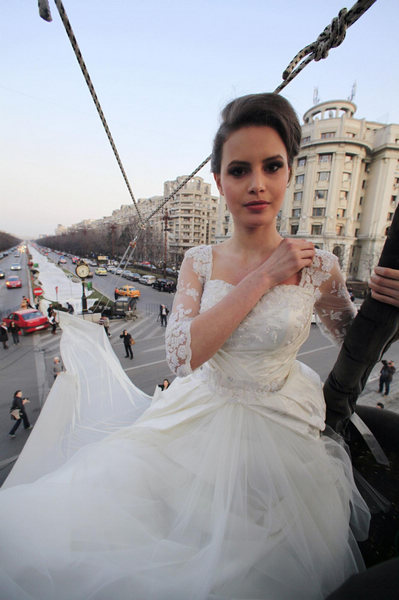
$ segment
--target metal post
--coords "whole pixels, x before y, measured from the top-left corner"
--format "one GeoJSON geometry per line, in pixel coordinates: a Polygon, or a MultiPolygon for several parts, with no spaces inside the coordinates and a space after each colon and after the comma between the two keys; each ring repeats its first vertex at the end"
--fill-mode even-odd
{"type": "Polygon", "coordinates": [[[87,299],[85,293],[85,280],[82,280],[82,312],[83,314],[87,313],[87,299]]]}

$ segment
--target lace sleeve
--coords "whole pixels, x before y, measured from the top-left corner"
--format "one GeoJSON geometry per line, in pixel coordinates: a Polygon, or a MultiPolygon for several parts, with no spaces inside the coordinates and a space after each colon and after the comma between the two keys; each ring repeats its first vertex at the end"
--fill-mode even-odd
{"type": "Polygon", "coordinates": [[[180,271],[176,293],[165,336],[166,346],[166,356],[169,367],[177,376],[183,377],[191,373],[191,339],[190,332],[191,322],[195,316],[199,314],[200,305],[204,284],[209,275],[211,250],[209,246],[201,246],[189,250],[185,255],[180,271]]]}
{"type": "Polygon", "coordinates": [[[322,331],[328,338],[338,344],[342,343],[348,329],[357,313],[356,308],[351,300],[341,271],[340,270],[337,257],[329,252],[322,251],[318,251],[313,264],[314,273],[315,293],[316,300],[315,307],[316,320],[322,331]]]}

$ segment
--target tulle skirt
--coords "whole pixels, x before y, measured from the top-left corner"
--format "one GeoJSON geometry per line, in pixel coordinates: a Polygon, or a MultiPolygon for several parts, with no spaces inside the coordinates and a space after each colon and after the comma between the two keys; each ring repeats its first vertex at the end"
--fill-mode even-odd
{"type": "Polygon", "coordinates": [[[352,574],[364,567],[354,536],[353,527],[363,536],[368,526],[368,512],[353,483],[350,461],[344,449],[333,440],[325,437],[309,439],[240,404],[210,395],[206,385],[190,376],[173,383],[135,423],[81,449],[63,466],[32,483],[10,487],[0,492],[0,598],[10,600],[234,600],[322,600],[352,574]]]}

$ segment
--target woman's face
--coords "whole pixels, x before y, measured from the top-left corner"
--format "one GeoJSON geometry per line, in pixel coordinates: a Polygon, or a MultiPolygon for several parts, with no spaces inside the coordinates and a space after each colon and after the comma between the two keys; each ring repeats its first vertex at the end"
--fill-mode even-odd
{"type": "Polygon", "coordinates": [[[289,179],[290,173],[286,148],[280,136],[273,128],[266,126],[248,126],[233,132],[224,144],[223,149],[220,174],[214,175],[220,193],[224,195],[227,204],[236,225],[252,228],[272,224],[281,207],[289,179]]]}

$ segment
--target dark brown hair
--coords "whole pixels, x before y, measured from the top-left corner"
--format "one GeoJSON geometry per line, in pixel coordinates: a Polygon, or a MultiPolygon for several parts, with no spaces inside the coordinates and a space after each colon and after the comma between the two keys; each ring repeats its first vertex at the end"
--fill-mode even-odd
{"type": "Polygon", "coordinates": [[[222,121],[214,139],[210,170],[214,173],[220,173],[222,157],[223,145],[232,133],[243,127],[254,126],[269,126],[278,132],[286,148],[288,157],[288,167],[292,166],[294,158],[298,154],[301,140],[301,127],[296,113],[291,105],[284,97],[274,93],[261,93],[239,97],[228,104],[221,113],[222,121]]]}

